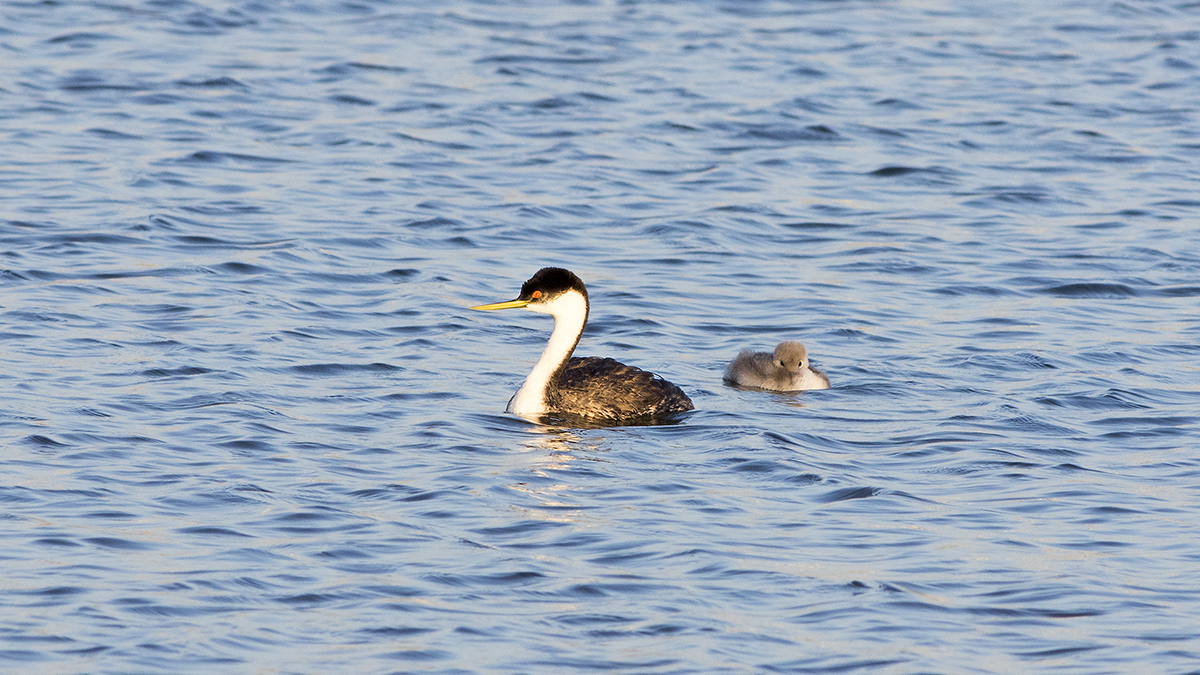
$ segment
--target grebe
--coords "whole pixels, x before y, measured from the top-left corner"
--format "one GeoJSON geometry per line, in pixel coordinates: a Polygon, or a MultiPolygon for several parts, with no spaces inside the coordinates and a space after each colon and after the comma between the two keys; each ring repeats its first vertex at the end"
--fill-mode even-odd
{"type": "Polygon", "coordinates": [[[654,374],[609,358],[571,356],[580,339],[589,315],[588,293],[581,279],[567,269],[548,267],[540,270],[523,284],[520,295],[514,300],[471,307],[476,310],[494,310],[521,308],[554,316],[555,326],[544,351],[524,383],[508,403],[506,411],[522,415],[560,414],[610,421],[656,418],[691,410],[695,406],[680,388],[654,374]]]}
{"type": "Polygon", "coordinates": [[[805,347],[798,341],[785,341],[776,346],[773,354],[761,352],[743,351],[730,363],[725,372],[724,380],[735,385],[778,391],[792,391],[826,389],[830,387],[829,379],[823,372],[810,366],[805,347]]]}

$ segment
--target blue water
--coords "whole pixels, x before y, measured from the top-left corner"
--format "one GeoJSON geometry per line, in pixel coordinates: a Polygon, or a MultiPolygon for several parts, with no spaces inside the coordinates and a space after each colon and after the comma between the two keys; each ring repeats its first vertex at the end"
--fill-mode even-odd
{"type": "Polygon", "coordinates": [[[32,2],[0,5],[0,580],[0,673],[60,673],[1200,673],[1200,6],[1193,2],[524,2],[318,3],[141,1],[123,4],[32,2]],[[550,320],[527,312],[477,313],[465,307],[507,299],[541,265],[567,266],[589,283],[593,316],[578,353],[610,356],[658,372],[687,390],[698,408],[676,426],[581,429],[542,427],[502,412],[543,346],[550,320]],[[835,388],[792,395],[723,386],[721,369],[742,348],[766,350],[782,339],[802,339],[835,388]]]}

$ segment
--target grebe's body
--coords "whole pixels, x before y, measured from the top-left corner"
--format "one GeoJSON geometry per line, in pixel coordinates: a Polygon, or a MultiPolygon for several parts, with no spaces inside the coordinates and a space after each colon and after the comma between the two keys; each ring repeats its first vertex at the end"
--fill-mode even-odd
{"type": "Polygon", "coordinates": [[[584,283],[574,274],[562,268],[543,268],[523,284],[520,297],[511,301],[478,306],[471,309],[494,310],[520,307],[555,317],[555,327],[544,351],[521,387],[508,403],[507,411],[525,416],[556,415],[576,416],[605,421],[615,421],[658,418],[694,409],[692,402],[677,386],[653,374],[608,358],[571,356],[585,327],[589,312],[588,296],[584,283]]]}
{"type": "Polygon", "coordinates": [[[828,377],[821,371],[811,367],[804,346],[797,341],[786,341],[779,344],[772,353],[743,351],[730,363],[725,372],[724,379],[731,384],[777,391],[792,391],[826,389],[830,386],[828,377]]]}

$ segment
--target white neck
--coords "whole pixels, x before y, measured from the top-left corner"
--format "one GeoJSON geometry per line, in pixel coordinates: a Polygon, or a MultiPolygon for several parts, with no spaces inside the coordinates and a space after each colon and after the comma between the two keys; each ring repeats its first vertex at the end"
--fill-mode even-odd
{"type": "Polygon", "coordinates": [[[587,321],[588,307],[586,298],[578,292],[569,291],[548,302],[535,305],[529,305],[525,308],[535,312],[551,314],[555,320],[555,328],[541,356],[521,387],[508,403],[507,411],[518,414],[538,414],[547,412],[546,394],[551,378],[557,376],[560,368],[571,356],[587,321]]]}

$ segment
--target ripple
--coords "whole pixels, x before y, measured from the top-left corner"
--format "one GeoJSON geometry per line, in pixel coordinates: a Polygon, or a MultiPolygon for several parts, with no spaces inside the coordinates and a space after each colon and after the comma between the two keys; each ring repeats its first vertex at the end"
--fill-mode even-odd
{"type": "Polygon", "coordinates": [[[120,538],[110,537],[93,537],[82,540],[101,548],[128,551],[152,550],[154,547],[144,543],[120,538]]]}
{"type": "Polygon", "coordinates": [[[1134,297],[1140,295],[1138,291],[1124,284],[1110,283],[1074,283],[1055,286],[1039,289],[1038,292],[1059,297],[1076,298],[1119,298],[1134,297]]]}
{"type": "Polygon", "coordinates": [[[1186,9],[1060,2],[1016,11],[877,3],[573,3],[537,6],[159,4],[11,3],[5,7],[13,100],[4,135],[12,160],[0,167],[0,343],[4,348],[4,576],[1,658],[14,670],[144,672],[304,661],[312,671],[567,672],[810,672],[962,672],[991,662],[1058,670],[1189,672],[1200,640],[1179,627],[1200,599],[1193,587],[1199,334],[1194,317],[1200,267],[1194,163],[1195,39],[1186,9]],[[693,394],[698,410],[671,425],[605,427],[568,419],[523,420],[503,410],[544,347],[551,320],[523,311],[484,323],[463,308],[511,292],[539,266],[566,265],[587,281],[594,313],[578,347],[665,373],[693,394]],[[802,339],[838,386],[798,396],[723,387],[719,372],[741,348],[766,349],[784,339],[802,339]],[[986,41],[962,30],[986,22],[986,41]]]}
{"type": "Polygon", "coordinates": [[[821,496],[818,501],[822,503],[832,503],[842,501],[868,498],[878,496],[887,492],[879,488],[869,487],[854,487],[852,488],[842,488],[828,492],[821,496]]]}
{"type": "Polygon", "coordinates": [[[400,367],[382,363],[358,364],[348,364],[329,363],[325,364],[315,364],[292,366],[289,370],[299,374],[316,377],[337,376],[343,376],[349,373],[387,373],[403,371],[404,369],[400,367]]]}

